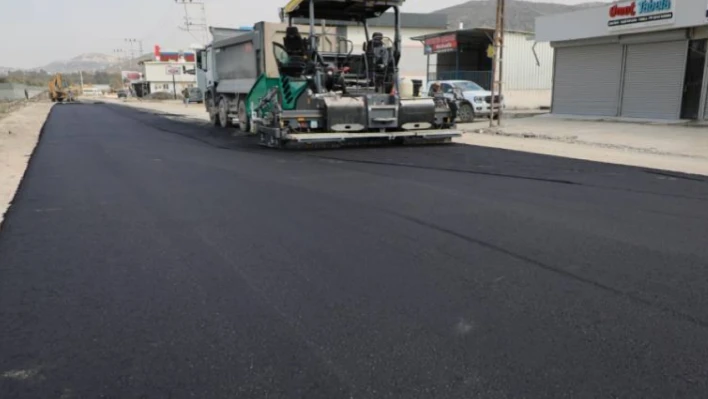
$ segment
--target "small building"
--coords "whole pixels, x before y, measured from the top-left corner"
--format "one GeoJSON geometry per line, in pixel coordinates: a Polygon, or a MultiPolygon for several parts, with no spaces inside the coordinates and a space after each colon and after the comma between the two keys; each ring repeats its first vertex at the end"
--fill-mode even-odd
{"type": "Polygon", "coordinates": [[[706,66],[706,43],[708,39],[708,12],[705,0],[637,0],[618,2],[568,13],[538,17],[536,21],[536,40],[549,42],[555,51],[552,103],[552,113],[579,115],[669,120],[688,119],[708,119],[706,104],[707,81],[704,77],[706,66]]]}
{"type": "Polygon", "coordinates": [[[142,81],[132,81],[131,84],[138,96],[141,97],[153,93],[162,92],[179,94],[186,88],[196,87],[196,77],[194,73],[196,65],[196,57],[194,51],[163,51],[157,45],[155,51],[151,54],[144,55],[138,58],[138,64],[142,69],[141,73],[142,77],[142,81]]]}
{"type": "MultiPolygon", "coordinates": [[[[471,80],[487,90],[492,90],[493,42],[494,28],[472,28],[437,32],[411,38],[420,42],[425,59],[427,80],[471,80]]],[[[501,79],[504,98],[508,108],[519,109],[537,108],[550,106],[553,64],[553,51],[547,43],[537,43],[534,39],[534,34],[529,32],[505,31],[504,36],[501,79]]]]}

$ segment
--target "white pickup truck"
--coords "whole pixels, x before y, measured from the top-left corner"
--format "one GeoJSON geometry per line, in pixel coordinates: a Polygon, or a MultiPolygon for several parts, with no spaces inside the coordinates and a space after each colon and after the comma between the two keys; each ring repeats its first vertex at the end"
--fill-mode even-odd
{"type": "MultiPolygon", "coordinates": [[[[476,117],[488,117],[491,112],[492,104],[491,92],[484,89],[475,82],[464,80],[448,80],[434,81],[430,80],[425,93],[431,95],[431,86],[435,83],[439,83],[445,96],[451,99],[459,101],[461,96],[463,100],[458,105],[458,122],[463,123],[473,122],[476,117]]],[[[503,95],[496,102],[502,109],[506,108],[503,95]]]]}

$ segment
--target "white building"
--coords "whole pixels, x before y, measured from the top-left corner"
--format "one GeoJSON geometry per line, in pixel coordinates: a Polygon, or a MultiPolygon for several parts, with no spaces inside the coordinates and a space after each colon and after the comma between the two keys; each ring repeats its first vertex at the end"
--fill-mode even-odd
{"type": "Polygon", "coordinates": [[[175,52],[161,51],[158,46],[153,54],[145,55],[138,59],[138,64],[142,67],[143,83],[133,86],[141,86],[147,93],[142,94],[162,92],[179,94],[186,88],[196,87],[196,77],[194,73],[187,73],[194,71],[196,66],[194,52],[175,52]]]}
{"type": "Polygon", "coordinates": [[[563,114],[677,120],[682,119],[708,119],[708,104],[706,100],[708,81],[705,77],[708,34],[708,8],[706,0],[639,0],[618,2],[568,13],[539,17],[536,21],[536,39],[549,42],[555,50],[555,63],[552,113],[563,114]]]}
{"type": "MultiPolygon", "coordinates": [[[[420,42],[425,54],[428,80],[468,80],[473,81],[487,90],[491,90],[492,78],[493,52],[490,52],[494,30],[487,28],[475,28],[436,32],[412,38],[420,42]]],[[[548,43],[536,43],[533,33],[510,31],[505,31],[502,59],[503,64],[501,78],[504,99],[509,109],[522,109],[546,107],[551,105],[553,61],[553,51],[548,43]]]]}

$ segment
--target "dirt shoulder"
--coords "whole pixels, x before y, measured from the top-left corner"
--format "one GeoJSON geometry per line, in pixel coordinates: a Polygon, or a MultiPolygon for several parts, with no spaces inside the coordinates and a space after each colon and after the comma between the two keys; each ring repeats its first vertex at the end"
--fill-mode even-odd
{"type": "Polygon", "coordinates": [[[36,102],[26,104],[14,109],[0,118],[0,228],[5,214],[13,199],[26,170],[30,158],[38,141],[40,132],[48,116],[53,104],[48,102],[36,102]]]}
{"type": "Polygon", "coordinates": [[[121,100],[105,97],[106,98],[88,99],[83,100],[88,102],[92,101],[96,101],[132,107],[169,115],[176,115],[205,122],[209,122],[209,116],[205,109],[204,105],[195,103],[185,106],[182,102],[170,100],[158,101],[154,101],[146,100],[140,101],[133,99],[121,100]]]}

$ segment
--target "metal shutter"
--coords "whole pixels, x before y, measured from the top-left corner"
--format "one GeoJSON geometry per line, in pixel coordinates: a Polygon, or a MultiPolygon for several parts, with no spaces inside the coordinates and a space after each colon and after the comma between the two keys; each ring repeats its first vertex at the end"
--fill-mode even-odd
{"type": "Polygon", "coordinates": [[[617,116],[622,60],[622,47],[618,44],[603,44],[601,45],[589,45],[574,47],[560,47],[555,49],[555,64],[552,113],[600,116],[617,116]]]}
{"type": "Polygon", "coordinates": [[[621,116],[626,117],[658,119],[678,119],[680,115],[684,78],[688,45],[688,40],[677,41],[627,45],[626,62],[622,101],[621,116]]]}

